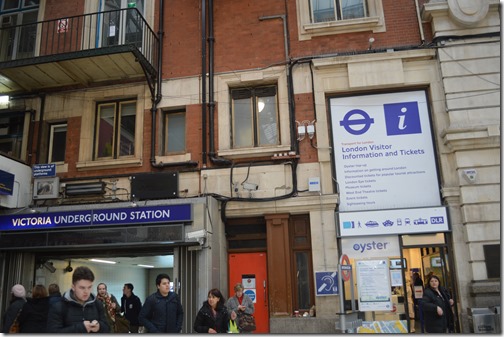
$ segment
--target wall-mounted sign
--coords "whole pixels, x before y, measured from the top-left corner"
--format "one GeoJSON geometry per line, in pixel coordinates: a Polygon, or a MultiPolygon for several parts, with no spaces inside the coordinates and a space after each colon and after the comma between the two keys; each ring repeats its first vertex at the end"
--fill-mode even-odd
{"type": "Polygon", "coordinates": [[[33,199],[54,199],[59,197],[59,188],[60,190],[59,181],[59,177],[52,177],[49,178],[34,179],[33,199]]]}
{"type": "Polygon", "coordinates": [[[358,259],[382,257],[396,256],[400,256],[399,242],[397,236],[375,236],[371,237],[341,238],[342,251],[352,259],[358,259]]]}
{"type": "Polygon", "coordinates": [[[54,164],[34,164],[32,168],[34,178],[49,177],[54,177],[56,174],[56,165],[54,164]]]}
{"type": "Polygon", "coordinates": [[[337,278],[338,276],[336,271],[330,272],[332,271],[325,271],[321,272],[315,272],[315,276],[316,296],[338,295],[338,288],[337,284],[338,284],[337,278]]]}
{"type": "Polygon", "coordinates": [[[13,195],[14,183],[14,178],[15,178],[14,174],[1,170],[0,171],[0,195],[13,195]]]}
{"type": "Polygon", "coordinates": [[[26,230],[35,229],[42,229],[66,227],[95,226],[118,225],[143,224],[158,223],[187,222],[192,221],[192,204],[156,206],[129,208],[103,209],[62,212],[6,215],[0,216],[0,231],[26,230]]]}
{"type": "Polygon", "coordinates": [[[423,90],[397,93],[366,95],[336,98],[330,100],[333,136],[334,158],[337,180],[340,191],[340,199],[339,210],[346,211],[400,208],[440,205],[440,195],[426,94],[423,90]]]}
{"type": "Polygon", "coordinates": [[[392,234],[410,234],[448,231],[449,227],[447,213],[445,207],[431,207],[427,208],[396,209],[388,210],[351,212],[338,212],[338,218],[340,237],[351,236],[362,236],[392,234]]]}

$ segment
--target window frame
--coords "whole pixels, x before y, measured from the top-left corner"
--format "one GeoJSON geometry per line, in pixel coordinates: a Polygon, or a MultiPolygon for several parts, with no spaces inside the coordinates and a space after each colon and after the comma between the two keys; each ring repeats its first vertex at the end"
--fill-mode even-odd
{"type": "MultiPolygon", "coordinates": [[[[316,36],[339,34],[366,31],[372,31],[373,33],[384,32],[386,31],[384,14],[382,0],[364,0],[364,5],[367,16],[361,18],[343,19],[337,19],[333,21],[317,22],[312,22],[311,0],[296,0],[297,4],[298,36],[299,40],[308,40],[316,36]]],[[[335,12],[337,12],[339,6],[335,6],[335,12]]],[[[335,2],[341,0],[334,0],[335,2]]]]}
{"type": "Polygon", "coordinates": [[[280,118],[279,113],[278,90],[277,85],[265,85],[261,86],[255,86],[251,88],[230,88],[230,107],[231,131],[230,135],[231,139],[231,149],[260,148],[275,146],[280,145],[280,118]],[[261,112],[258,107],[261,98],[273,98],[274,102],[275,132],[276,131],[274,143],[262,143],[261,138],[261,112]],[[251,125],[246,129],[251,131],[251,142],[243,145],[238,145],[235,137],[237,133],[235,129],[236,113],[235,103],[238,99],[247,100],[250,104],[249,116],[251,125]]]}
{"type": "Polygon", "coordinates": [[[128,99],[121,99],[101,102],[97,102],[96,106],[95,119],[94,141],[93,154],[93,160],[97,161],[104,160],[114,160],[126,158],[132,158],[136,156],[136,138],[137,136],[136,131],[138,120],[138,115],[137,110],[139,102],[136,98],[130,98],[128,99]],[[122,106],[132,103],[134,103],[135,107],[134,113],[135,119],[135,130],[133,130],[133,136],[135,137],[132,142],[135,146],[132,154],[125,155],[121,155],[121,139],[122,131],[121,122],[123,118],[123,111],[122,106]],[[103,106],[114,106],[113,118],[113,122],[111,152],[109,156],[99,156],[100,144],[100,129],[101,125],[100,108],[103,106]]]}
{"type": "MultiPolygon", "coordinates": [[[[63,158],[67,157],[66,156],[66,138],[68,130],[68,125],[65,121],[64,123],[55,123],[50,125],[49,128],[49,134],[48,155],[48,163],[64,163],[65,159],[62,160],[64,161],[53,161],[54,139],[54,135],[56,131],[55,129],[60,128],[65,128],[65,141],[63,149],[63,158]]],[[[57,147],[59,147],[58,145],[57,143],[57,147]]]]}
{"type": "Polygon", "coordinates": [[[163,111],[163,135],[162,148],[162,152],[164,156],[169,156],[174,155],[183,154],[187,152],[187,115],[185,109],[177,109],[175,110],[167,110],[163,111]],[[178,151],[169,151],[169,140],[170,116],[180,115],[183,116],[184,122],[184,128],[183,133],[184,137],[183,142],[183,149],[178,151]]]}

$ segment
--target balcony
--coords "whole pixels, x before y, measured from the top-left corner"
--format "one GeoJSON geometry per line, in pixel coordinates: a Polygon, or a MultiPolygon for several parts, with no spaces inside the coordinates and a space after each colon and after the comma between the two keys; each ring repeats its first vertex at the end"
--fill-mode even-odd
{"type": "Polygon", "coordinates": [[[82,89],[112,84],[147,81],[153,95],[158,72],[158,53],[159,39],[136,8],[120,9],[43,21],[15,26],[10,26],[8,20],[3,20],[0,30],[0,95],[10,95],[46,92],[69,89],[82,89]]]}

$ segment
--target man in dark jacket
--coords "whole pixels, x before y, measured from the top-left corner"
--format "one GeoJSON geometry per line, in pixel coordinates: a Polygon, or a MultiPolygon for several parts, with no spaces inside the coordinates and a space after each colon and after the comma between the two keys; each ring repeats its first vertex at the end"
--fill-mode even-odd
{"type": "Polygon", "coordinates": [[[108,333],[109,329],[102,304],[98,302],[95,297],[91,292],[93,287],[94,274],[88,267],[80,266],[75,269],[72,278],[72,288],[63,295],[63,300],[50,306],[47,327],[47,333],[88,333],[93,332],[104,333],[108,333]]]}
{"type": "Polygon", "coordinates": [[[133,292],[134,286],[130,283],[125,283],[123,289],[123,295],[121,299],[121,312],[123,312],[125,317],[130,323],[130,333],[138,333],[139,328],[140,324],[138,318],[142,305],[141,300],[133,292]]]}
{"type": "Polygon", "coordinates": [[[158,291],[152,294],[147,298],[141,311],[139,317],[140,324],[147,328],[149,333],[180,333],[182,328],[183,320],[183,309],[178,295],[170,290],[170,277],[166,274],[159,274],[156,278],[156,283],[158,291]]]}

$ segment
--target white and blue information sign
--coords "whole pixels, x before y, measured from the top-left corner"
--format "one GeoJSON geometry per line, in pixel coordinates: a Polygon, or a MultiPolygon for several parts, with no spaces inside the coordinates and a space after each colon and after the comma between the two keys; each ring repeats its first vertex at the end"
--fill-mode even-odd
{"type": "Polygon", "coordinates": [[[382,235],[389,234],[410,234],[448,231],[449,229],[446,207],[429,207],[427,208],[419,208],[387,210],[352,212],[338,212],[338,217],[339,233],[341,237],[354,236],[382,235]]]}
{"type": "Polygon", "coordinates": [[[384,209],[414,207],[424,207],[441,205],[435,158],[426,95],[424,91],[405,92],[334,98],[330,100],[333,136],[335,169],[340,191],[340,211],[346,211],[384,209]]]}
{"type": "Polygon", "coordinates": [[[246,289],[244,290],[244,294],[246,294],[251,299],[253,303],[255,303],[257,302],[256,289],[246,289]]]}
{"type": "Polygon", "coordinates": [[[357,273],[357,278],[358,302],[360,311],[392,311],[391,288],[388,259],[379,259],[377,260],[360,260],[356,262],[357,273]]]}
{"type": "Polygon", "coordinates": [[[48,177],[52,177],[56,176],[56,165],[54,164],[34,164],[32,169],[34,178],[48,177]]]}
{"type": "Polygon", "coordinates": [[[351,259],[360,259],[395,256],[400,256],[399,241],[397,236],[379,236],[361,237],[341,238],[341,246],[343,253],[347,255],[351,259]]]}
{"type": "Polygon", "coordinates": [[[337,285],[338,283],[337,278],[338,276],[336,271],[333,272],[329,271],[322,272],[315,272],[315,276],[316,296],[338,295],[338,289],[337,285]]]}

